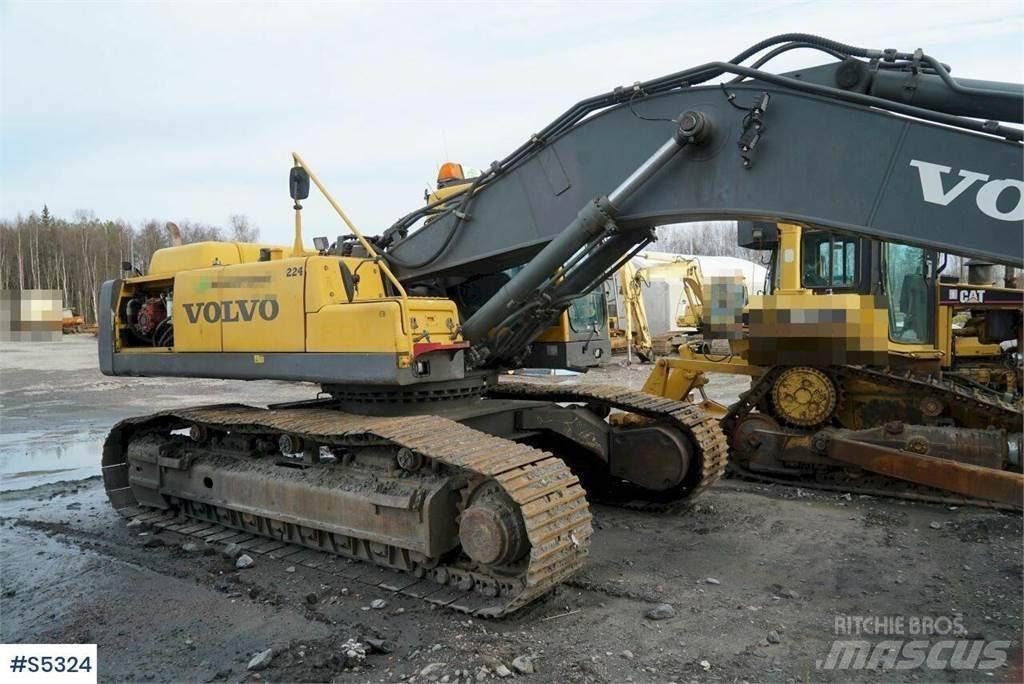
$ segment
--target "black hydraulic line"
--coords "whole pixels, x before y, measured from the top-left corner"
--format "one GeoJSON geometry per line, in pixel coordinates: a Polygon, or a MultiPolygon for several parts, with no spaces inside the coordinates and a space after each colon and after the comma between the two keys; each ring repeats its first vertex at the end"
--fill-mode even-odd
{"type": "MultiPolygon", "coordinates": [[[[841,61],[849,56],[842,53],[810,43],[804,42],[795,42],[779,46],[760,58],[753,63],[750,68],[760,69],[763,65],[782,54],[789,51],[797,49],[814,49],[825,53],[841,61]]],[[[745,76],[738,76],[727,82],[730,84],[738,83],[744,80],[745,76]]]]}
{"type": "MultiPolygon", "coordinates": [[[[722,64],[723,70],[731,71],[765,82],[829,98],[842,100],[866,106],[880,108],[918,118],[987,134],[997,134],[1009,140],[1018,141],[1024,140],[1024,130],[1000,124],[990,125],[986,122],[961,117],[860,93],[835,89],[787,77],[738,66],[722,64]]],[[[1006,97],[1006,93],[998,92],[999,96],[1006,97]]]]}
{"type": "Polygon", "coordinates": [[[425,215],[461,196],[469,190],[468,187],[454,192],[445,198],[437,200],[413,211],[400,218],[381,234],[385,244],[389,244],[391,236],[396,233],[401,232],[402,228],[407,228],[425,215]]]}
{"type": "Polygon", "coordinates": [[[739,64],[755,54],[767,48],[781,43],[800,42],[831,50],[846,55],[867,58],[881,58],[885,56],[887,51],[863,48],[842,43],[813,34],[799,33],[785,33],[767,38],[746,49],[729,61],[733,64],[739,64]]]}
{"type": "Polygon", "coordinates": [[[454,209],[456,217],[442,243],[433,253],[423,260],[414,263],[406,262],[393,255],[384,255],[389,261],[406,268],[414,269],[423,267],[435,261],[439,256],[445,252],[458,233],[460,225],[464,222],[469,203],[484,176],[483,174],[476,178],[465,192],[459,194],[462,198],[458,206],[454,209]]]}
{"type": "Polygon", "coordinates": [[[957,82],[946,69],[946,67],[931,56],[922,54],[920,60],[928,64],[950,89],[959,94],[975,96],[1006,96],[1005,92],[989,89],[965,86],[957,82]]]}
{"type": "MultiPolygon", "coordinates": [[[[964,95],[1005,98],[1014,94],[998,90],[962,86],[953,79],[945,66],[929,55],[858,47],[810,34],[788,33],[767,38],[741,52],[728,62],[712,62],[677,72],[628,87],[620,87],[608,92],[579,101],[499,162],[495,162],[487,172],[477,179],[477,189],[483,189],[494,179],[511,169],[555,137],[566,131],[597,110],[625,103],[634,97],[638,89],[647,96],[701,84],[729,72],[741,78],[750,78],[829,98],[843,100],[981,133],[999,135],[1007,139],[1017,141],[1024,139],[1021,130],[998,124],[993,125],[929,109],[908,105],[889,99],[822,86],[765,72],[756,67],[744,67],[739,64],[764,49],[782,44],[783,51],[803,47],[821,50],[835,57],[857,57],[879,61],[880,65],[895,66],[894,62],[905,62],[907,66],[925,64],[954,92],[964,95]]],[[[410,226],[440,204],[436,203],[408,214],[387,230],[389,235],[410,226]]],[[[774,54],[782,54],[777,50],[763,57],[757,64],[763,65],[774,54]]],[[[451,207],[442,213],[454,211],[451,207]]]]}
{"type": "Polygon", "coordinates": [[[942,80],[929,70],[919,70],[917,74],[908,69],[879,70],[872,74],[867,91],[869,95],[889,101],[911,104],[929,109],[940,109],[948,114],[977,119],[1024,123],[1024,86],[1018,85],[968,79],[960,79],[959,85],[981,94],[964,97],[953,94],[942,80]]]}

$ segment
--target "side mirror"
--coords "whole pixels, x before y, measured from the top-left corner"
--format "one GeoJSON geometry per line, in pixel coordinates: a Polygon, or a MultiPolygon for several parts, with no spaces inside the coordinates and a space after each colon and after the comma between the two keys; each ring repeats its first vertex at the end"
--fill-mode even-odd
{"type": "Polygon", "coordinates": [[[293,200],[303,200],[309,197],[309,187],[310,179],[306,170],[299,166],[293,166],[290,171],[289,183],[290,189],[290,195],[293,200]]]}
{"type": "Polygon", "coordinates": [[[356,290],[356,285],[358,281],[358,276],[354,275],[347,265],[344,261],[339,261],[340,268],[343,287],[345,291],[346,298],[349,303],[353,301],[356,290]]]}
{"type": "Polygon", "coordinates": [[[131,262],[127,261],[122,261],[121,264],[121,270],[129,272],[133,270],[133,266],[131,262]]]}

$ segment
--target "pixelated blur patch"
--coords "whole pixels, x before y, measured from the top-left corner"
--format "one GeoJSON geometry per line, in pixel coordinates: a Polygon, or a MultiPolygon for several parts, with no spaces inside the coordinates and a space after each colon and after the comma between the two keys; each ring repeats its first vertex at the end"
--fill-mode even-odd
{"type": "Polygon", "coordinates": [[[744,338],[743,323],[743,311],[747,301],[747,290],[743,273],[736,269],[734,272],[712,276],[704,283],[702,294],[704,301],[705,337],[711,339],[738,340],[744,338]]]}
{"type": "Polygon", "coordinates": [[[0,341],[27,342],[48,342],[61,341],[63,313],[62,296],[59,290],[0,290],[0,341]]]}
{"type": "Polygon", "coordinates": [[[749,361],[755,365],[886,365],[888,345],[888,315],[886,298],[875,295],[835,294],[825,298],[795,294],[752,297],[750,306],[749,323],[750,338],[749,361]],[[822,307],[823,299],[829,303],[828,308],[822,307]]]}

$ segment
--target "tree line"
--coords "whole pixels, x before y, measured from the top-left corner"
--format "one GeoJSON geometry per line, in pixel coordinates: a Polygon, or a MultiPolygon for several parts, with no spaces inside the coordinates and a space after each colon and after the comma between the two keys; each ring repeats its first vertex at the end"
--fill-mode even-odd
{"type": "MultiPolygon", "coordinates": [[[[122,276],[122,262],[129,261],[144,272],[154,251],[172,245],[172,236],[165,221],[147,220],[137,225],[121,220],[100,220],[92,212],[77,211],[70,220],[54,217],[45,205],[40,212],[0,221],[0,289],[9,290],[43,289],[60,291],[65,307],[74,308],[89,324],[97,321],[97,296],[100,283],[122,276]]],[[[735,221],[718,221],[664,226],[657,229],[658,240],[651,246],[654,250],[681,254],[740,257],[765,266],[766,253],[738,247],[735,221]]],[[[246,215],[232,215],[225,227],[189,221],[176,222],[184,243],[210,240],[259,241],[259,229],[250,223],[246,215]]],[[[962,260],[950,256],[944,274],[959,274],[962,260]]]]}
{"type": "MultiPolygon", "coordinates": [[[[64,306],[73,308],[90,323],[96,323],[98,287],[103,281],[120,277],[122,262],[129,261],[144,271],[155,250],[172,245],[172,237],[165,221],[148,220],[137,225],[121,220],[100,220],[92,212],[78,211],[69,219],[54,217],[45,205],[41,212],[0,221],[0,289],[11,290],[44,289],[56,290],[62,293],[64,306]]],[[[258,241],[259,229],[250,223],[245,215],[232,215],[225,227],[189,221],[176,222],[184,243],[212,240],[258,241]]]]}
{"type": "Polygon", "coordinates": [[[650,248],[654,250],[682,254],[708,256],[728,256],[742,258],[761,264],[766,253],[741,247],[737,243],[737,224],[733,221],[707,221],[686,224],[676,224],[659,227],[656,232],[658,239],[650,248]]]}
{"type": "MultiPolygon", "coordinates": [[[[13,290],[42,289],[56,290],[62,293],[64,306],[73,308],[91,323],[97,321],[97,289],[103,281],[121,276],[121,262],[130,261],[144,271],[155,250],[172,245],[172,237],[165,221],[147,220],[137,225],[121,220],[103,220],[86,211],[78,211],[69,219],[54,217],[45,205],[40,212],[0,221],[0,289],[13,290]]],[[[693,224],[666,226],[658,229],[658,240],[652,247],[660,251],[688,254],[735,256],[758,261],[763,255],[736,245],[735,222],[702,222],[693,224]]],[[[232,215],[225,227],[189,221],[176,222],[184,243],[214,240],[259,241],[259,229],[250,223],[246,215],[232,215]]]]}

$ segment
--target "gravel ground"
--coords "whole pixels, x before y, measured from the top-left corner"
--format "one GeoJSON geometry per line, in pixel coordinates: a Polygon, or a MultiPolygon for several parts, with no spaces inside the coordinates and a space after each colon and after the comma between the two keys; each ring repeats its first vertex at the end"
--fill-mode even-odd
{"type": "MultiPolygon", "coordinates": [[[[951,507],[722,481],[684,512],[660,516],[596,505],[592,554],[584,570],[545,599],[501,621],[483,621],[344,580],[330,567],[313,569],[260,555],[252,568],[238,570],[231,561],[168,533],[127,527],[108,506],[98,477],[99,446],[108,427],[120,418],[175,406],[232,401],[257,404],[316,396],[316,386],[270,382],[108,378],[97,373],[93,338],[77,336],[58,344],[5,344],[0,351],[0,617],[0,641],[30,643],[86,642],[99,644],[99,674],[102,681],[232,681],[455,682],[513,678],[539,682],[840,681],[1021,681],[1022,517],[970,507],[951,507]],[[872,646],[888,639],[924,639],[928,649],[951,635],[913,633],[922,619],[933,619],[940,632],[953,620],[967,633],[959,639],[1009,642],[1006,663],[991,669],[958,669],[948,650],[936,666],[885,669],[884,657],[865,669],[820,669],[837,637],[837,622],[868,616],[902,618],[897,635],[862,635],[872,646]],[[671,604],[671,617],[655,621],[644,615],[659,604],[671,604]],[[266,669],[247,670],[251,658],[270,649],[266,669]]],[[[639,388],[650,368],[613,366],[581,377],[545,377],[536,381],[610,382],[639,388]]],[[[745,387],[744,380],[712,378],[711,397],[727,402],[745,387]]]]}

